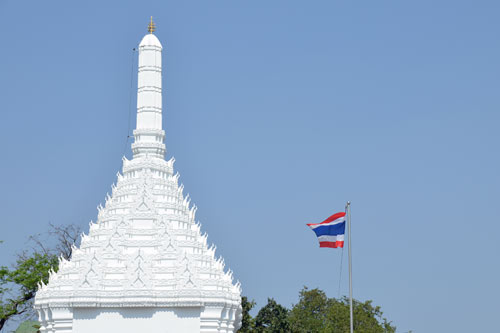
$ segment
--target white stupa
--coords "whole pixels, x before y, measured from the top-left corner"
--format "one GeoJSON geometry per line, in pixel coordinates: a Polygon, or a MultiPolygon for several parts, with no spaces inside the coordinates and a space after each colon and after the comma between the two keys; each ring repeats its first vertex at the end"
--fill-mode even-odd
{"type": "Polygon", "coordinates": [[[153,33],[154,25],[151,20],[148,33],[139,44],[137,111],[137,125],[134,133],[135,141],[132,145],[133,159],[123,158],[123,173],[118,173],[116,185],[112,185],[112,196],[107,195],[105,207],[99,207],[97,223],[91,222],[88,235],[82,235],[80,248],[74,248],[70,261],[61,259],[58,272],[52,272],[48,284],[40,286],[35,299],[35,307],[38,313],[42,332],[72,332],[81,333],[136,332],[173,333],[208,332],[234,332],[240,327],[241,318],[240,283],[233,284],[232,271],[225,271],[223,259],[215,257],[215,246],[207,246],[207,235],[201,233],[199,223],[195,222],[196,208],[190,204],[188,196],[183,196],[183,186],[178,184],[179,174],[173,171],[174,159],[165,160],[164,131],[162,127],[162,74],[161,59],[162,45],[153,33]]]}

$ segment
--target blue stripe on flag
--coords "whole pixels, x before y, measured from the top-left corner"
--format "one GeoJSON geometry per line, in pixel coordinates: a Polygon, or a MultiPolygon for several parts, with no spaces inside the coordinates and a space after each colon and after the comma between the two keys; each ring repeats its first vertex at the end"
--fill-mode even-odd
{"type": "Polygon", "coordinates": [[[341,235],[345,233],[345,222],[344,222],[336,224],[327,226],[320,226],[313,229],[317,236],[330,235],[341,235]]]}

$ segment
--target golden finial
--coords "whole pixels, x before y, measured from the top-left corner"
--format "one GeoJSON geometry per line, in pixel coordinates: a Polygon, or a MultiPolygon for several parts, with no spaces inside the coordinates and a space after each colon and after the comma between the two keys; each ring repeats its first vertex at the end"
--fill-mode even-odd
{"type": "Polygon", "coordinates": [[[155,28],[156,28],[154,23],[153,20],[152,16],[151,15],[150,23],[148,25],[148,32],[152,34],[155,30],[155,28]]]}

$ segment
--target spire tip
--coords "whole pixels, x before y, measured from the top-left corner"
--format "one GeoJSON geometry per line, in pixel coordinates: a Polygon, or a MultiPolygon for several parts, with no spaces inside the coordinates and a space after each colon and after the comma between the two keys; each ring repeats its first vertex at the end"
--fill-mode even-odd
{"type": "Polygon", "coordinates": [[[148,25],[148,32],[152,35],[156,28],[154,21],[153,23],[153,18],[151,15],[150,22],[148,25]]]}

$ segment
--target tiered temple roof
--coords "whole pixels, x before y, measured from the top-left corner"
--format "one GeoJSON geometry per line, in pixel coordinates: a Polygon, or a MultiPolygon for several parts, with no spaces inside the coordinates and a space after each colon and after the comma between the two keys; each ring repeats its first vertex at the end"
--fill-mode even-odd
{"type": "Polygon", "coordinates": [[[139,68],[137,112],[137,126],[134,132],[135,141],[132,145],[133,159],[123,158],[123,173],[118,173],[116,185],[112,185],[111,195],[107,195],[104,207],[98,206],[98,221],[89,223],[89,233],[82,235],[80,248],[74,248],[70,261],[61,258],[58,272],[51,273],[48,285],[41,285],[36,296],[35,307],[39,312],[43,331],[48,332],[64,330],[71,332],[68,315],[58,323],[55,309],[96,308],[165,308],[200,307],[200,332],[233,332],[239,325],[241,314],[240,295],[241,291],[239,283],[233,283],[232,271],[225,269],[224,260],[215,256],[215,246],[208,246],[207,235],[201,232],[201,224],[195,220],[196,208],[183,193],[183,185],[179,185],[179,174],[174,172],[174,159],[165,160],[164,132],[162,128],[161,63],[162,45],[151,31],[139,44],[139,68]],[[208,312],[207,307],[220,309],[218,316],[208,312]]]}

